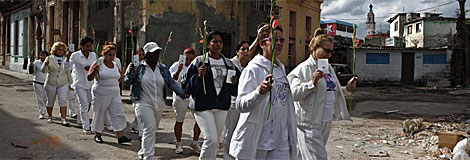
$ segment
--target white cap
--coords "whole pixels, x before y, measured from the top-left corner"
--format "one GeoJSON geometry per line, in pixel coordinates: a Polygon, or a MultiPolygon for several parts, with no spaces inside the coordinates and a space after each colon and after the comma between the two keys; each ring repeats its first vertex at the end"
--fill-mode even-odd
{"type": "Polygon", "coordinates": [[[143,48],[145,54],[150,53],[148,52],[153,52],[157,50],[161,50],[162,48],[158,46],[159,45],[155,42],[149,42],[145,44],[143,48]]]}

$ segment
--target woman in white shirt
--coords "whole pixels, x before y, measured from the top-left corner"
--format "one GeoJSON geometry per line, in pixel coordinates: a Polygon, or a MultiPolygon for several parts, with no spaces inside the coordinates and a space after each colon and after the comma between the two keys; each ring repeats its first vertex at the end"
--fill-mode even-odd
{"type": "Polygon", "coordinates": [[[309,46],[311,51],[311,55],[308,59],[297,66],[288,76],[294,98],[297,118],[297,134],[299,146],[299,159],[309,160],[316,159],[327,159],[326,144],[330,133],[331,125],[333,120],[350,120],[344,96],[344,92],[349,93],[356,87],[356,79],[355,77],[350,80],[346,87],[341,86],[336,76],[334,69],[329,65],[324,67],[325,69],[321,70],[318,68],[323,68],[318,61],[320,60],[324,61],[331,57],[333,53],[333,40],[327,35],[323,33],[321,29],[317,29],[311,39],[309,46]]]}
{"type": "Polygon", "coordinates": [[[44,64],[42,65],[41,72],[46,73],[45,88],[48,97],[47,104],[48,122],[52,124],[52,114],[53,106],[55,102],[56,96],[58,97],[58,101],[60,108],[60,112],[62,121],[62,125],[67,126],[70,124],[66,122],[67,106],[67,99],[69,87],[70,82],[67,73],[70,67],[67,63],[65,63],[66,58],[64,57],[67,46],[61,42],[57,42],[52,45],[51,51],[51,55],[46,58],[44,64]]]}
{"type": "Polygon", "coordinates": [[[296,125],[294,105],[284,66],[278,59],[282,52],[284,39],[282,36],[282,29],[279,27],[275,28],[274,37],[270,36],[270,25],[263,24],[259,26],[259,30],[255,47],[252,48],[251,52],[260,53],[254,57],[243,71],[240,78],[240,85],[244,87],[238,87],[238,94],[236,102],[236,108],[240,113],[239,119],[231,140],[229,154],[237,159],[295,159],[296,155],[296,125]],[[273,70],[273,74],[270,74],[272,43],[275,43],[275,59],[273,70]],[[271,106],[271,110],[269,111],[270,92],[272,93],[271,106]]]}
{"type": "Polygon", "coordinates": [[[45,79],[45,74],[40,71],[43,64],[43,63],[48,55],[49,55],[47,51],[41,51],[37,60],[35,60],[33,64],[32,60],[29,66],[29,72],[30,74],[34,74],[33,83],[33,88],[35,92],[36,98],[37,104],[38,102],[38,107],[40,115],[39,114],[39,119],[43,119],[45,118],[47,97],[46,92],[44,87],[45,79]]]}
{"type": "Polygon", "coordinates": [[[119,83],[124,79],[124,70],[121,70],[115,62],[113,62],[116,54],[116,49],[114,45],[104,45],[101,53],[104,58],[93,63],[88,73],[87,79],[90,81],[95,79],[92,89],[92,106],[94,114],[91,129],[95,134],[94,140],[98,143],[103,143],[101,136],[103,130],[107,112],[109,113],[113,126],[118,138],[118,143],[121,144],[133,140],[123,135],[123,131],[126,127],[127,122],[125,116],[122,106],[122,101],[120,93],[119,83]]]}
{"type": "MultiPolygon", "coordinates": [[[[229,155],[229,150],[231,138],[232,136],[238,121],[240,113],[236,110],[235,104],[236,100],[236,96],[232,96],[230,108],[227,114],[227,116],[224,129],[222,136],[223,136],[224,154],[224,159],[228,160],[229,159],[234,159],[233,157],[229,155]]],[[[249,61],[251,57],[248,53],[249,49],[249,45],[247,41],[243,40],[238,43],[238,44],[235,49],[237,53],[236,54],[231,60],[238,69],[238,70],[243,71],[243,69],[247,66],[249,61]]]]}

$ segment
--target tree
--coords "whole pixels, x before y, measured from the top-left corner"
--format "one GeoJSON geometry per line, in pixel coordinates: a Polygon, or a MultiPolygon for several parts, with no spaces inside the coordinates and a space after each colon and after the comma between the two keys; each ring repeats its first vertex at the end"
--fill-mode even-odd
{"type": "Polygon", "coordinates": [[[465,75],[464,85],[469,87],[470,83],[470,45],[466,45],[470,43],[469,38],[470,34],[468,29],[464,21],[465,21],[465,17],[466,13],[465,6],[466,0],[457,0],[459,4],[459,10],[460,10],[456,25],[457,35],[456,33],[455,40],[456,48],[460,49],[464,49],[465,55],[465,67],[464,71],[465,75]]]}

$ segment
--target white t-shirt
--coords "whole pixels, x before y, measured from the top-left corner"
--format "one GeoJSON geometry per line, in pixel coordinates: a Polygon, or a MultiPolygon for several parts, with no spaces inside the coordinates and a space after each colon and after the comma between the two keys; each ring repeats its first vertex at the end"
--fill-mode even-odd
{"type": "Polygon", "coordinates": [[[42,72],[41,73],[41,68],[43,64],[44,63],[39,60],[35,60],[33,64],[34,76],[33,81],[43,83],[45,82],[46,75],[42,72]]]}
{"type": "Polygon", "coordinates": [[[93,83],[92,81],[88,81],[87,77],[88,71],[88,70],[83,69],[87,66],[91,66],[96,59],[96,54],[93,52],[89,52],[88,58],[84,56],[81,50],[76,52],[75,52],[71,55],[70,60],[70,61],[72,65],[72,74],[73,82],[71,86],[73,88],[77,88],[90,89],[93,83]]]}
{"type": "MultiPolygon", "coordinates": [[[[184,75],[186,75],[188,68],[188,67],[183,64],[183,67],[178,76],[178,79],[174,81],[180,86],[181,88],[182,86],[181,81],[184,75]]],[[[178,67],[180,63],[177,61],[178,62],[174,62],[170,68],[169,67],[170,74],[173,78],[173,74],[177,72],[178,68],[178,67]]],[[[181,97],[180,97],[175,94],[175,92],[173,92],[173,98],[176,99],[181,99],[181,97]]]]}
{"type": "Polygon", "coordinates": [[[223,58],[218,59],[214,59],[210,57],[208,57],[210,64],[210,65],[212,72],[214,82],[214,86],[218,95],[220,92],[225,81],[226,81],[227,69],[224,62],[223,58]]]}

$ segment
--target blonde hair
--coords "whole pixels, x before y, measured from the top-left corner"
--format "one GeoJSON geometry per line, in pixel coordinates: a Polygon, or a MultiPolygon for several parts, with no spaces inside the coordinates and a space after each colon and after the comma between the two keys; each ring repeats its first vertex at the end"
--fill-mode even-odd
{"type": "Polygon", "coordinates": [[[115,45],[104,45],[101,52],[101,56],[102,54],[103,56],[108,52],[112,50],[116,50],[116,49],[115,45]]]}
{"type": "Polygon", "coordinates": [[[68,48],[67,47],[65,43],[61,42],[55,42],[51,48],[51,55],[55,55],[56,54],[56,50],[60,47],[64,47],[64,50],[68,48]]]}
{"type": "Polygon", "coordinates": [[[314,34],[309,37],[310,41],[309,45],[310,51],[313,51],[314,46],[315,47],[324,46],[326,41],[327,42],[333,43],[333,39],[329,36],[327,35],[323,29],[319,28],[317,28],[314,33],[314,34]]]}

